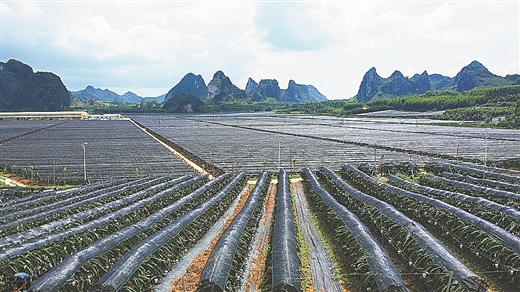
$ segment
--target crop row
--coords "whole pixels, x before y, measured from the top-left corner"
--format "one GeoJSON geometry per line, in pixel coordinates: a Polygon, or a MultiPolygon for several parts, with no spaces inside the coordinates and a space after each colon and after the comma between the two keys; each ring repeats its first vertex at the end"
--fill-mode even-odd
{"type": "MultiPolygon", "coordinates": [[[[473,254],[477,257],[480,265],[495,270],[502,271],[503,275],[514,274],[520,262],[518,246],[520,246],[520,240],[517,236],[516,223],[504,215],[495,216],[489,215],[490,211],[481,211],[475,206],[468,208],[480,217],[441,201],[410,192],[385,184],[378,182],[350,166],[346,166],[343,173],[347,178],[357,181],[357,186],[372,195],[394,203],[392,204],[413,218],[430,226],[450,240],[452,245],[460,245],[459,251],[467,255],[473,254]],[[498,225],[502,225],[509,230],[502,229],[498,225]],[[479,217],[486,218],[494,222],[487,221],[479,217]]],[[[508,279],[518,286],[518,279],[513,277],[508,279]]]]}
{"type": "Polygon", "coordinates": [[[129,206],[105,215],[93,220],[83,222],[79,220],[79,224],[74,224],[70,227],[32,239],[4,249],[0,253],[0,259],[3,276],[7,276],[9,272],[24,269],[30,271],[33,276],[38,276],[63,260],[63,258],[76,250],[86,247],[96,240],[110,234],[124,226],[132,224],[141,218],[151,215],[153,210],[165,206],[170,205],[172,201],[180,199],[189,191],[204,181],[205,177],[200,176],[187,181],[177,181],[176,185],[165,190],[160,198],[153,198],[150,200],[139,201],[129,206]]]}
{"type": "Polygon", "coordinates": [[[195,174],[194,170],[171,152],[129,121],[72,121],[54,126],[11,141],[0,145],[0,164],[9,168],[11,172],[17,171],[29,178],[44,180],[49,183],[74,180],[82,182],[85,175],[84,169],[85,165],[87,180],[91,181],[114,180],[120,178],[134,178],[139,177],[195,174]]]}
{"type": "MultiPolygon", "coordinates": [[[[245,187],[246,173],[242,172],[236,176],[226,173],[208,182],[208,176],[159,177],[109,182],[60,193],[50,192],[48,201],[37,195],[3,201],[4,206],[18,206],[2,214],[5,227],[0,235],[0,285],[6,284],[9,276],[19,271],[28,271],[35,279],[31,291],[151,291],[162,279],[208,231],[245,187]],[[24,228],[5,225],[40,214],[51,219],[27,221],[24,228]],[[66,213],[58,208],[74,205],[66,213]],[[30,205],[31,198],[39,202],[30,205]]],[[[391,176],[387,177],[390,184],[383,183],[351,165],[345,165],[337,173],[324,166],[315,171],[305,168],[301,175],[307,200],[317,222],[334,245],[331,256],[341,268],[340,277],[344,277],[345,288],[355,291],[446,291],[486,291],[486,280],[501,281],[504,287],[519,287],[518,269],[520,265],[519,213],[518,208],[503,204],[499,200],[518,201],[515,197],[501,197],[496,201],[489,190],[484,198],[426,186],[391,176]]],[[[277,175],[262,172],[244,205],[219,238],[200,274],[199,291],[237,291],[243,284],[247,260],[251,257],[253,237],[259,232],[259,223],[265,201],[266,186],[271,178],[278,177],[275,212],[269,239],[267,258],[262,261],[264,271],[262,291],[301,291],[307,284],[302,277],[304,257],[303,244],[296,239],[299,229],[293,204],[288,171],[281,169],[277,175]]],[[[364,169],[373,174],[367,164],[364,169]]]]}

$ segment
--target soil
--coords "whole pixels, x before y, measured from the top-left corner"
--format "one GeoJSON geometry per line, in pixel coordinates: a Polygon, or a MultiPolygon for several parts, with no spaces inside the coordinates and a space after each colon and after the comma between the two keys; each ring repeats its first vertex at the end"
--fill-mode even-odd
{"type": "Polygon", "coordinates": [[[217,242],[224,230],[227,228],[234,218],[240,211],[243,207],[245,202],[250,194],[250,188],[251,187],[247,186],[245,191],[241,194],[239,202],[237,206],[234,210],[233,214],[226,222],[220,233],[212,239],[211,243],[209,248],[204,250],[195,257],[185,273],[182,277],[177,279],[171,283],[172,291],[177,292],[192,291],[196,291],[201,275],[207,260],[209,257],[213,248],[217,242]]]}
{"type": "Polygon", "coordinates": [[[25,187],[33,185],[31,181],[27,179],[22,178],[6,174],[0,172],[0,180],[4,182],[6,185],[11,186],[25,187]]]}
{"type": "Polygon", "coordinates": [[[200,166],[183,155],[174,149],[155,137],[155,136],[149,133],[148,131],[137,124],[131,119],[130,120],[133,124],[151,137],[159,143],[165,147],[171,152],[181,159],[183,161],[192,167],[198,172],[204,174],[208,174],[210,179],[213,179],[213,176],[206,171],[200,166]]]}
{"type": "Polygon", "coordinates": [[[249,271],[245,279],[245,285],[243,291],[258,291],[262,280],[268,249],[269,237],[272,218],[276,196],[277,186],[277,181],[272,180],[268,189],[268,193],[264,207],[263,216],[259,224],[260,227],[258,231],[260,236],[256,242],[255,240],[254,252],[250,260],[249,271]]]}

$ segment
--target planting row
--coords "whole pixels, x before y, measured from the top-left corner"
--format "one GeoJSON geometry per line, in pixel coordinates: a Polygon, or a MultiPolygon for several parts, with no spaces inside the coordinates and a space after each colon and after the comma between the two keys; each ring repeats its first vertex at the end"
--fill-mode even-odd
{"type": "Polygon", "coordinates": [[[70,121],[11,141],[0,145],[0,163],[11,171],[22,170],[24,176],[34,180],[38,178],[49,184],[56,184],[64,180],[70,180],[83,181],[85,176],[91,182],[106,180],[114,180],[120,178],[134,178],[154,176],[177,175],[187,175],[196,173],[192,168],[160,144],[129,121],[70,121]]]}
{"type": "MultiPolygon", "coordinates": [[[[346,164],[336,172],[324,166],[314,171],[306,167],[302,173],[289,173],[283,169],[276,173],[262,172],[253,175],[225,173],[210,181],[207,176],[160,177],[113,181],[45,194],[32,194],[3,201],[6,210],[1,215],[0,285],[6,285],[10,276],[19,271],[29,272],[34,280],[30,291],[166,291],[171,277],[165,277],[181,260],[196,263],[194,259],[184,259],[244,192],[248,197],[240,197],[240,210],[230,217],[221,234],[216,234],[195,280],[193,291],[238,291],[243,288],[266,291],[305,291],[313,285],[315,274],[306,271],[315,270],[319,262],[331,262],[329,286],[334,287],[338,283],[347,291],[486,291],[492,284],[494,290],[510,291],[519,285],[520,250],[518,198],[484,191],[478,196],[442,189],[449,184],[425,185],[432,174],[423,174],[413,180],[405,174],[388,176],[388,184],[361,171],[372,167],[359,168],[346,164]],[[310,224],[319,231],[326,252],[314,252],[312,243],[302,236],[302,214],[308,214],[310,224]],[[298,181],[302,181],[305,198],[303,204],[296,196],[298,181]],[[268,186],[276,181],[276,195],[268,196],[268,186]],[[262,249],[257,249],[258,235],[267,243],[262,249]],[[270,215],[265,212],[272,212],[271,224],[260,224],[270,215]],[[253,269],[259,270],[258,277],[251,278],[253,269]],[[275,207],[267,211],[271,202],[275,207]],[[250,188],[247,179],[255,186],[250,188]]],[[[473,188],[464,184],[458,190],[473,188]]]]}

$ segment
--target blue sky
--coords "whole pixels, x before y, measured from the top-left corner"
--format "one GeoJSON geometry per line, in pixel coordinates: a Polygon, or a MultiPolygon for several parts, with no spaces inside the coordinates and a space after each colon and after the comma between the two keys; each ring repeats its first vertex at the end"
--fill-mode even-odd
{"type": "Polygon", "coordinates": [[[290,79],[302,84],[312,84],[330,99],[350,98],[356,94],[363,75],[373,66],[382,77],[387,77],[397,69],[407,76],[426,71],[452,77],[464,66],[475,60],[481,61],[491,72],[502,76],[520,73],[520,12],[519,1],[233,1],[17,1],[1,0],[1,44],[0,60],[4,62],[13,58],[30,65],[37,71],[50,71],[59,75],[68,89],[73,91],[83,89],[88,85],[112,90],[121,94],[129,90],[141,96],[157,96],[167,92],[187,73],[201,74],[208,84],[216,70],[222,70],[239,88],[244,88],[248,78],[259,79],[277,79],[281,88],[286,88],[290,79]]]}

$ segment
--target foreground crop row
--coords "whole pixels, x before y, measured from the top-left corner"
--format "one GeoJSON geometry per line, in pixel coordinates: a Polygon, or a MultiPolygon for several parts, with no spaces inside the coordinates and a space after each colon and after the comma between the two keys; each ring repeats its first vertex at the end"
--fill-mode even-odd
{"type": "Polygon", "coordinates": [[[192,266],[199,265],[198,275],[188,290],[193,291],[240,291],[244,290],[281,291],[301,291],[341,285],[343,290],[362,291],[485,291],[492,286],[494,291],[513,291],[520,286],[519,194],[499,188],[519,186],[513,181],[518,172],[493,169],[486,170],[485,187],[469,183],[451,184],[441,179],[451,173],[453,182],[458,178],[483,180],[470,174],[479,173],[475,167],[458,164],[432,164],[427,167],[431,172],[413,180],[403,175],[388,177],[387,183],[364,172],[370,172],[370,166],[359,167],[346,165],[335,171],[326,167],[289,174],[282,168],[278,173],[260,172],[256,175],[224,173],[211,181],[207,175],[195,176],[145,178],[137,180],[119,180],[82,186],[75,189],[2,198],[0,245],[0,285],[7,285],[9,277],[23,270],[33,277],[32,291],[178,291],[168,284],[184,277],[185,271],[172,278],[171,274],[182,260],[192,266]],[[315,244],[299,237],[300,230],[317,228],[328,249],[325,254],[314,252],[315,244]],[[325,260],[332,262],[328,276],[317,282],[314,266],[325,260]],[[194,252],[199,243],[210,234],[212,238],[207,257],[201,263],[196,260],[204,251],[194,252]],[[300,183],[303,187],[305,212],[296,211],[296,192],[300,183]],[[232,213],[220,233],[211,233],[216,222],[232,213]],[[298,214],[309,214],[312,226],[303,226],[298,214]],[[268,243],[259,249],[259,240],[268,243]],[[494,170],[502,172],[500,176],[492,175],[494,170]],[[270,185],[275,185],[275,192],[271,192],[270,185]],[[462,174],[456,176],[453,169],[462,174]],[[263,220],[272,216],[272,221],[263,220]]]}

